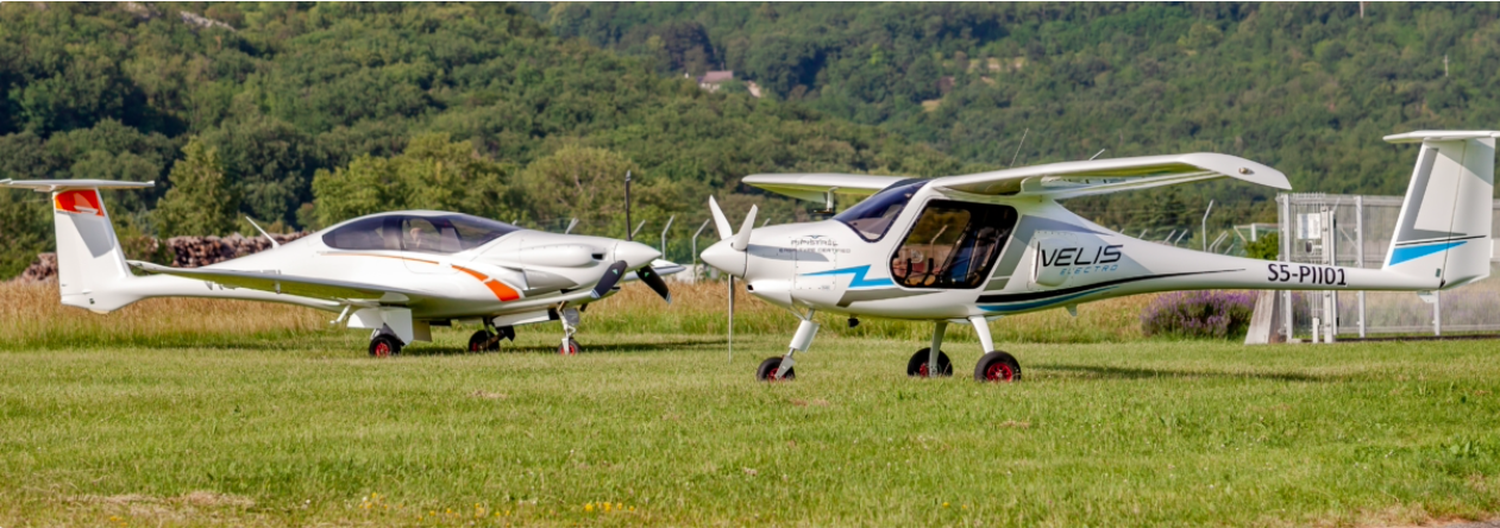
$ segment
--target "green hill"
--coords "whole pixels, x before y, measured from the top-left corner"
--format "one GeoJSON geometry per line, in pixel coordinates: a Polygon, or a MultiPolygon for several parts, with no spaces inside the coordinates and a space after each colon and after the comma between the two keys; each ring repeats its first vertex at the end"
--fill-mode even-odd
{"type": "MultiPolygon", "coordinates": [[[[174,178],[211,181],[185,189],[227,187],[243,214],[288,227],[313,227],[373,208],[412,206],[453,208],[532,225],[554,225],[574,215],[594,218],[579,230],[623,234],[625,222],[613,213],[623,171],[632,170],[640,188],[638,216],[659,225],[669,214],[680,214],[679,227],[706,216],[704,196],[754,172],[827,170],[941,175],[963,169],[952,157],[873,126],[855,125],[801,105],[702,90],[692,81],[658,75],[651,62],[559,38],[515,6],[496,4],[58,4],[4,3],[0,13],[0,178],[86,177],[166,181],[152,193],[108,192],[113,215],[129,229],[154,234],[162,224],[182,232],[225,229],[223,219],[198,218],[189,192],[169,194],[174,178]],[[169,222],[157,222],[146,212],[160,200],[178,200],[169,222]],[[203,147],[191,163],[181,163],[191,143],[203,147]],[[483,196],[449,191],[483,184],[483,196]],[[317,189],[370,191],[317,195],[317,189]],[[599,181],[575,179],[582,172],[599,181]]],[[[50,216],[44,200],[18,191],[0,193],[0,276],[11,276],[38,251],[51,246],[50,216]]],[[[772,219],[789,220],[797,213],[789,201],[768,202],[772,219]]],[[[763,198],[740,197],[725,204],[736,215],[763,198]]]]}
{"type": "MultiPolygon", "coordinates": [[[[1194,4],[929,4],[564,3],[529,7],[559,36],[579,38],[653,61],[664,75],[726,68],[775,95],[855,122],[876,125],[915,141],[928,143],[964,161],[998,165],[1084,159],[1103,149],[1112,157],[1210,150],[1252,158],[1285,171],[1298,191],[1398,194],[1404,191],[1414,152],[1381,143],[1382,135],[1426,128],[1500,128],[1500,6],[1489,4],[1318,3],[1194,4]]],[[[1192,225],[1211,197],[1226,219],[1274,218],[1268,190],[1208,186],[1119,196],[1073,204],[1107,224],[1192,225]]]]}

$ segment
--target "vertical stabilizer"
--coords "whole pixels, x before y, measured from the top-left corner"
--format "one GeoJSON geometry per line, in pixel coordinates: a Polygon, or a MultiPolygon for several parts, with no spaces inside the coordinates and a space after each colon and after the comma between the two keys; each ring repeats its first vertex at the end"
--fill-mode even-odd
{"type": "Polygon", "coordinates": [[[1385,261],[1384,270],[1411,276],[1433,278],[1438,289],[1450,288],[1488,277],[1492,252],[1491,227],[1493,212],[1493,176],[1495,160],[1495,139],[1500,133],[1491,131],[1420,131],[1384,137],[1386,141],[1395,143],[1422,142],[1410,184],[1385,261]]]}
{"type": "Polygon", "coordinates": [[[125,293],[120,286],[133,278],[99,192],[102,188],[150,188],[154,183],[123,182],[102,180],[0,180],[0,187],[25,188],[51,193],[56,233],[59,283],[62,304],[102,312],[109,312],[139,300],[139,295],[125,293]]]}

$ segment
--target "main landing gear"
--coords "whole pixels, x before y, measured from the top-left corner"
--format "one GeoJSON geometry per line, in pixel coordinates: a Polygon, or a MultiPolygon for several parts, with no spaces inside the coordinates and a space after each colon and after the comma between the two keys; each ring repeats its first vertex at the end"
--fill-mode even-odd
{"type": "Polygon", "coordinates": [[[380,358],[384,358],[398,355],[403,347],[403,343],[394,335],[387,333],[376,333],[371,339],[369,347],[369,354],[373,357],[380,358]]]}
{"type": "MultiPolygon", "coordinates": [[[[973,325],[983,348],[986,352],[978,361],[974,370],[974,380],[981,382],[1013,382],[1021,380],[1022,370],[1015,357],[1003,351],[995,350],[987,320],[981,315],[968,317],[969,323],[973,325]]],[[[799,314],[801,321],[785,356],[767,358],[758,367],[756,376],[759,381],[771,382],[795,379],[793,355],[808,349],[819,327],[813,320],[814,311],[810,310],[805,315],[799,314]]],[[[953,373],[952,361],[940,348],[949,322],[940,321],[935,323],[931,346],[917,351],[908,361],[907,374],[911,377],[951,377],[953,373]]]]}
{"type": "Polygon", "coordinates": [[[482,329],[477,331],[471,336],[468,346],[468,350],[475,353],[482,352],[491,352],[498,351],[500,347],[499,344],[501,340],[508,339],[514,342],[515,332],[512,326],[506,326],[495,328],[493,333],[488,329],[482,329]]]}

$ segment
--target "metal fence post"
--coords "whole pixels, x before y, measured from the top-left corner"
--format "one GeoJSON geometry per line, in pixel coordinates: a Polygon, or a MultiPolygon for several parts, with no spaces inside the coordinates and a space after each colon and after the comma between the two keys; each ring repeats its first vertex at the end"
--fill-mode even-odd
{"type": "Polygon", "coordinates": [[[666,255],[667,235],[675,219],[675,215],[671,215],[669,219],[661,233],[660,246],[660,252],[662,256],[661,258],[666,259],[666,255]]]}
{"type": "MultiPolygon", "coordinates": [[[[1356,219],[1356,251],[1357,265],[1360,269],[1365,267],[1364,253],[1365,254],[1363,231],[1364,227],[1364,219],[1363,196],[1359,195],[1355,197],[1356,219]]],[[[1366,338],[1366,306],[1365,299],[1366,293],[1363,289],[1357,292],[1358,316],[1358,334],[1360,338],[1366,338]]]]}
{"type": "MultiPolygon", "coordinates": [[[[1282,192],[1278,197],[1278,220],[1280,231],[1280,243],[1281,247],[1280,258],[1281,262],[1291,262],[1292,230],[1290,226],[1290,195],[1282,192]]],[[[1282,296],[1285,338],[1286,342],[1292,342],[1294,326],[1291,291],[1285,291],[1279,292],[1282,296]]]]}
{"type": "Polygon", "coordinates": [[[700,227],[694,234],[691,241],[691,247],[693,268],[692,270],[693,282],[696,283],[700,276],[699,268],[697,263],[698,259],[697,243],[696,242],[698,238],[710,223],[712,220],[711,218],[705,220],[700,227]]]}

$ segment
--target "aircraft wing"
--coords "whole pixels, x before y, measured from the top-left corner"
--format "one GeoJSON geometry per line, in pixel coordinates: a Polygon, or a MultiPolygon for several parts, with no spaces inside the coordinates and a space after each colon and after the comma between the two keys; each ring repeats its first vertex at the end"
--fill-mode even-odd
{"type": "Polygon", "coordinates": [[[133,267],[149,272],[166,274],[216,283],[227,287],[244,288],[317,299],[356,303],[405,305],[417,301],[432,298],[430,294],[417,291],[362,283],[248,271],[209,269],[189,269],[168,267],[141,261],[128,261],[133,267]]]}
{"type": "Polygon", "coordinates": [[[1235,156],[1212,153],[1191,153],[1186,154],[1064,162],[960,176],[945,177],[934,180],[932,185],[963,192],[988,195],[1043,195],[1058,199],[1101,194],[1222,178],[1231,178],[1284,190],[1292,188],[1284,174],[1268,166],[1235,156]]]}
{"type": "Polygon", "coordinates": [[[769,191],[800,199],[819,202],[825,201],[825,193],[831,190],[840,193],[868,196],[907,178],[896,176],[884,176],[820,173],[818,174],[757,174],[744,177],[743,183],[769,191]]]}

